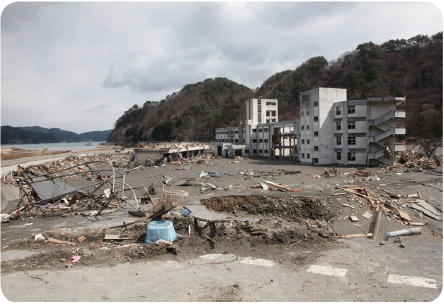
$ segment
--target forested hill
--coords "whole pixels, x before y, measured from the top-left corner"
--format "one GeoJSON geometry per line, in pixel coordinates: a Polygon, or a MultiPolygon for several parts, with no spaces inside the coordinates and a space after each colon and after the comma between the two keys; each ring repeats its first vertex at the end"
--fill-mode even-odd
{"type": "Polygon", "coordinates": [[[224,78],[208,79],[202,82],[187,85],[180,91],[159,102],[148,101],[141,107],[135,105],[124,113],[116,122],[115,128],[108,138],[108,142],[173,141],[205,141],[214,140],[214,128],[238,125],[245,117],[245,100],[249,98],[277,98],[279,102],[279,121],[299,119],[299,93],[318,87],[328,87],[347,88],[348,99],[363,99],[373,97],[405,96],[407,116],[404,123],[407,129],[407,136],[416,136],[434,138],[442,138],[443,74],[443,47],[442,32],[432,36],[418,35],[409,39],[390,40],[380,45],[369,42],[358,45],[356,49],[342,55],[337,59],[329,62],[322,56],[309,59],[295,70],[288,70],[277,73],[266,80],[260,88],[251,89],[224,78]]]}

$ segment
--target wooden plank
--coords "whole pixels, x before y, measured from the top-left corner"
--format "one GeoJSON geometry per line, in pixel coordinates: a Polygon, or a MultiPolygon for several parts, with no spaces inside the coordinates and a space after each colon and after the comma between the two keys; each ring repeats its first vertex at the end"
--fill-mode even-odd
{"type": "Polygon", "coordinates": [[[351,221],[354,222],[358,222],[359,220],[357,216],[353,215],[351,215],[350,218],[351,221]]]}
{"type": "Polygon", "coordinates": [[[369,234],[353,234],[341,236],[333,236],[336,238],[348,238],[365,237],[370,237],[374,234],[371,233],[367,233],[369,234]]]}
{"type": "Polygon", "coordinates": [[[128,240],[133,238],[124,237],[120,237],[120,235],[112,234],[107,234],[104,236],[104,240],[128,240]]]}
{"type": "Polygon", "coordinates": [[[373,216],[372,215],[372,214],[367,211],[363,214],[362,213],[362,217],[366,218],[367,219],[368,219],[373,216]]]}
{"type": "Polygon", "coordinates": [[[425,226],[425,224],[423,223],[416,222],[413,222],[409,223],[410,225],[415,226],[425,226]]]}
{"type": "Polygon", "coordinates": [[[410,216],[404,211],[400,210],[397,210],[399,214],[399,215],[401,218],[410,222],[412,221],[410,216]]]}
{"type": "Polygon", "coordinates": [[[77,238],[77,239],[79,243],[81,243],[87,238],[83,235],[77,238]]]}
{"type": "Polygon", "coordinates": [[[59,244],[64,244],[73,245],[75,244],[67,241],[64,241],[52,238],[51,238],[46,239],[50,242],[56,243],[59,244]]]}
{"type": "Polygon", "coordinates": [[[343,202],[342,206],[348,207],[352,209],[355,209],[355,207],[344,203],[343,202]]]}

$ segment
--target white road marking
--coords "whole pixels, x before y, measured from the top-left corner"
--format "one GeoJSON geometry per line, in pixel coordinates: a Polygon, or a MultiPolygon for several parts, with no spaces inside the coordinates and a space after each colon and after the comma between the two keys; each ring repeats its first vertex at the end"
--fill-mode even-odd
{"type": "Polygon", "coordinates": [[[420,287],[433,288],[437,288],[436,284],[436,280],[427,278],[419,277],[408,276],[396,275],[389,274],[388,279],[388,283],[403,284],[420,287]]]}
{"type": "Polygon", "coordinates": [[[325,266],[313,265],[307,270],[309,272],[326,275],[330,275],[340,277],[344,277],[348,269],[334,268],[329,266],[325,266]]]}
{"type": "Polygon", "coordinates": [[[217,258],[218,257],[223,255],[221,254],[205,254],[207,255],[200,256],[200,258],[213,259],[217,258]]]}
{"type": "Polygon", "coordinates": [[[248,257],[243,259],[239,262],[241,263],[253,265],[269,267],[273,266],[275,264],[274,262],[270,260],[260,259],[254,259],[250,257],[248,257]]]}

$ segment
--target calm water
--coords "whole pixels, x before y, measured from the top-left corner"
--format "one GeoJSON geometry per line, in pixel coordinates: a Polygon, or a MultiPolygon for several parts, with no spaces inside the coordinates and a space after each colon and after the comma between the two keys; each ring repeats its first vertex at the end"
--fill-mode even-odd
{"type": "Polygon", "coordinates": [[[9,148],[13,147],[36,151],[37,149],[41,151],[46,148],[50,151],[59,151],[70,150],[74,152],[86,150],[90,150],[101,149],[106,148],[106,145],[98,145],[105,142],[89,142],[92,144],[87,146],[85,145],[90,143],[86,142],[78,142],[76,143],[55,143],[33,144],[21,144],[3,145],[1,146],[9,148]]]}

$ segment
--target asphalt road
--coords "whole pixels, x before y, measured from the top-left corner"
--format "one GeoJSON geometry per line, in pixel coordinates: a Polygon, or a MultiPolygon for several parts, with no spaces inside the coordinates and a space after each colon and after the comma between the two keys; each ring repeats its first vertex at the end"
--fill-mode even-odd
{"type": "Polygon", "coordinates": [[[442,289],[442,244],[430,243],[406,242],[406,247],[402,248],[396,243],[387,243],[383,245],[368,239],[354,239],[343,241],[350,247],[328,251],[311,265],[283,265],[276,261],[270,261],[236,256],[232,254],[212,255],[205,253],[190,260],[180,260],[168,255],[165,260],[155,260],[135,262],[126,262],[113,267],[69,268],[65,270],[47,271],[43,269],[25,272],[21,271],[2,275],[2,291],[7,300],[23,302],[28,301],[66,301],[70,302],[85,301],[107,301],[118,302],[141,301],[260,301],[270,302],[281,301],[338,302],[360,301],[371,302],[434,301],[440,296],[442,289]]]}

